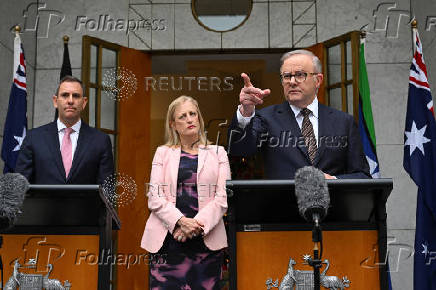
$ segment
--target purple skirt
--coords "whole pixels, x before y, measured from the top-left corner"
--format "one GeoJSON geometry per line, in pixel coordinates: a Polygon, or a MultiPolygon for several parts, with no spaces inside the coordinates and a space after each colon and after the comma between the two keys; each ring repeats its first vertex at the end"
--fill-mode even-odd
{"type": "Polygon", "coordinates": [[[149,285],[152,290],[170,289],[197,290],[203,289],[210,290],[220,289],[221,269],[223,262],[223,250],[213,251],[209,249],[205,246],[202,236],[188,240],[184,243],[176,241],[170,234],[168,234],[161,249],[157,252],[165,258],[164,263],[150,265],[150,278],[149,285]]]}

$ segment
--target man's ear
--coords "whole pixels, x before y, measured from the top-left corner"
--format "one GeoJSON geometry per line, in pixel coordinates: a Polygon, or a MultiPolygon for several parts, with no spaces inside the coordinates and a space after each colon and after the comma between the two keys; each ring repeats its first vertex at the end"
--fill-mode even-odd
{"type": "Polygon", "coordinates": [[[322,83],[324,78],[322,73],[318,73],[316,76],[317,82],[317,88],[318,88],[320,87],[322,83]]]}
{"type": "Polygon", "coordinates": [[[86,107],[88,100],[88,98],[87,97],[83,97],[83,103],[82,110],[86,107]]]}
{"type": "Polygon", "coordinates": [[[57,101],[57,96],[55,95],[53,95],[52,99],[54,108],[58,109],[56,108],[58,108],[57,101]]]}

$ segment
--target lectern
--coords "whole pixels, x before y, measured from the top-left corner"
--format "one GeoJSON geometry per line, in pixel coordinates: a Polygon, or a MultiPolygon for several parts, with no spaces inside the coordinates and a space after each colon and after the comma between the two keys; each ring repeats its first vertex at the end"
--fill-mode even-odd
{"type": "Polygon", "coordinates": [[[110,281],[111,269],[115,257],[112,247],[112,230],[119,230],[121,223],[115,210],[105,197],[99,185],[31,185],[26,195],[22,210],[14,227],[0,233],[4,238],[4,244],[2,249],[3,263],[5,263],[5,269],[12,269],[10,263],[14,258],[19,258],[21,264],[33,264],[34,271],[41,273],[47,272],[47,264],[51,264],[53,268],[52,277],[61,280],[68,280],[72,285],[72,289],[94,289],[105,290],[110,289],[110,281]]]}
{"type": "MultiPolygon", "coordinates": [[[[230,288],[239,290],[250,289],[269,289],[278,288],[285,275],[291,276],[299,273],[300,281],[293,280],[293,284],[307,285],[310,281],[309,272],[311,268],[304,264],[303,255],[312,253],[311,234],[312,225],[306,222],[299,214],[295,194],[295,184],[293,180],[227,180],[229,240],[230,260],[230,288]]],[[[348,284],[353,289],[388,289],[386,260],[387,262],[386,202],[393,187],[392,179],[344,179],[327,181],[331,201],[327,216],[322,223],[323,233],[325,266],[321,270],[324,276],[332,277],[340,284],[348,284]]],[[[299,289],[310,289],[300,285],[299,289]]]]}

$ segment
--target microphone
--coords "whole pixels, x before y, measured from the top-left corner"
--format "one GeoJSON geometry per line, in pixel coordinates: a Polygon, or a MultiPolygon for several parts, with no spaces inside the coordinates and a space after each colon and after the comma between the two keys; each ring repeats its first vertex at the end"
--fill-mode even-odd
{"type": "Polygon", "coordinates": [[[300,214],[306,221],[313,222],[317,225],[326,215],[330,202],[330,198],[325,178],[323,172],[311,166],[305,166],[305,167],[298,169],[295,176],[295,193],[300,214]]]}
{"type": "Polygon", "coordinates": [[[18,213],[20,213],[20,209],[22,205],[24,200],[25,194],[29,188],[29,184],[26,178],[22,175],[18,173],[8,173],[0,177],[0,229],[6,229],[12,226],[15,222],[18,213]]]}

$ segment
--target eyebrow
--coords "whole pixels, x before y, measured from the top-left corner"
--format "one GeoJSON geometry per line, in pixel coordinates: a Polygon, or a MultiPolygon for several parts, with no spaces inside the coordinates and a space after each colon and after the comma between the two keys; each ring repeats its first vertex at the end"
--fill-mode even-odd
{"type": "MultiPolygon", "coordinates": [[[[307,72],[304,70],[298,70],[294,71],[294,73],[303,72],[307,72]]],[[[280,73],[285,73],[292,74],[292,73],[288,71],[284,71],[280,73]]]]}
{"type": "MultiPolygon", "coordinates": [[[[71,94],[68,92],[63,92],[59,95],[64,96],[68,96],[71,94]]],[[[72,93],[72,96],[76,97],[80,97],[82,95],[79,93],[72,93]]]]}
{"type": "Polygon", "coordinates": [[[180,116],[186,115],[188,113],[190,114],[193,113],[197,114],[197,111],[188,111],[190,112],[184,112],[179,115],[180,116]]]}

